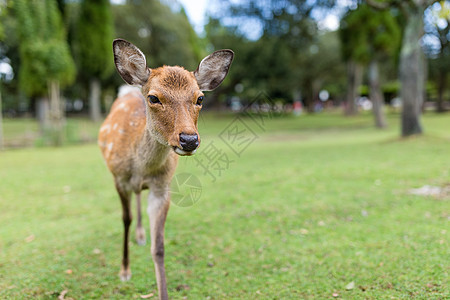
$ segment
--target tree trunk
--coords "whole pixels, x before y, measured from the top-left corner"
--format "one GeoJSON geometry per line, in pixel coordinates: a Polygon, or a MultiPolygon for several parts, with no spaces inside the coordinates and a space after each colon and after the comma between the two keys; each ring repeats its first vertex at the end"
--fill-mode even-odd
{"type": "Polygon", "coordinates": [[[373,111],[375,119],[375,126],[378,128],[385,128],[387,125],[384,110],[384,97],[380,87],[379,71],[378,64],[377,60],[372,60],[369,66],[369,73],[370,99],[373,104],[373,111]]]}
{"type": "Polygon", "coordinates": [[[362,80],[362,73],[363,69],[360,64],[350,59],[347,64],[347,86],[346,105],[346,109],[345,113],[348,115],[353,115],[358,113],[356,98],[360,95],[358,89],[361,84],[362,80]]]}
{"type": "Polygon", "coordinates": [[[36,116],[39,122],[41,134],[43,134],[47,131],[50,126],[49,102],[47,98],[37,98],[36,103],[36,116]]]}
{"type": "Polygon", "coordinates": [[[313,88],[314,82],[310,79],[306,79],[305,83],[305,87],[303,91],[302,90],[302,95],[304,107],[304,111],[310,114],[315,112],[314,111],[314,86],[313,88]]]}
{"type": "Polygon", "coordinates": [[[49,83],[50,107],[51,142],[54,146],[58,146],[62,145],[64,137],[63,126],[63,110],[60,98],[60,88],[58,80],[51,80],[49,83]]]}
{"type": "Polygon", "coordinates": [[[445,70],[441,70],[439,73],[438,86],[438,93],[437,106],[436,108],[437,112],[445,112],[444,101],[444,96],[445,86],[447,78],[447,74],[445,70]]]}
{"type": "Polygon", "coordinates": [[[424,92],[424,79],[425,74],[423,53],[420,44],[420,39],[423,33],[423,18],[424,10],[418,7],[410,9],[406,24],[400,57],[400,70],[401,88],[402,110],[402,121],[401,125],[402,131],[401,133],[404,137],[416,134],[422,134],[422,127],[420,122],[421,110],[423,102],[424,92]]]}
{"type": "Polygon", "coordinates": [[[100,121],[102,117],[101,114],[101,106],[100,102],[101,88],[100,80],[97,78],[92,78],[90,82],[89,106],[90,119],[95,122],[96,122],[100,121]]]}
{"type": "Polygon", "coordinates": [[[312,88],[311,95],[312,99],[311,104],[312,104],[310,109],[312,109],[313,110],[308,112],[320,112],[320,110],[318,111],[316,111],[320,106],[322,104],[319,98],[320,89],[322,84],[321,80],[313,80],[311,87],[312,88]]]}

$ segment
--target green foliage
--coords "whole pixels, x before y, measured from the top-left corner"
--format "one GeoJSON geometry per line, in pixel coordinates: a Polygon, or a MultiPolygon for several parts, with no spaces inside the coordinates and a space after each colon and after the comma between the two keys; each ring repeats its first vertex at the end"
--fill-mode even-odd
{"type": "Polygon", "coordinates": [[[36,1],[18,0],[14,2],[14,10],[18,19],[18,32],[20,43],[21,66],[19,75],[21,88],[30,96],[39,96],[47,93],[47,84],[49,80],[58,80],[62,87],[73,82],[75,73],[75,67],[65,37],[65,32],[59,11],[54,0],[36,1]]]}
{"type": "MultiPolygon", "coordinates": [[[[340,47],[340,42],[338,32],[329,32],[319,34],[313,44],[310,44],[306,51],[300,54],[299,61],[297,68],[301,73],[300,77],[304,83],[302,86],[304,90],[308,91],[311,93],[316,93],[320,91],[312,91],[312,85],[316,86],[320,89],[325,89],[329,91],[332,99],[335,99],[344,93],[346,80],[345,75],[345,66],[342,61],[339,51],[340,47]]],[[[317,95],[310,94],[310,97],[317,97],[317,95]]]]}
{"type": "Polygon", "coordinates": [[[383,92],[393,94],[398,94],[400,90],[401,86],[400,82],[397,80],[395,81],[388,82],[384,84],[383,84],[382,88],[383,92]]]}
{"type": "Polygon", "coordinates": [[[138,46],[147,57],[148,64],[152,67],[159,67],[163,65],[180,65],[185,67],[189,70],[195,70],[202,57],[206,55],[202,43],[193,30],[183,10],[179,11],[174,11],[168,6],[156,0],[144,0],[140,1],[130,1],[126,4],[113,6],[113,12],[117,37],[126,39],[138,46]]]}
{"type": "Polygon", "coordinates": [[[83,0],[80,5],[80,10],[76,28],[74,34],[75,38],[74,45],[74,50],[81,75],[87,79],[92,78],[105,78],[111,74],[114,69],[113,60],[112,47],[113,33],[114,29],[111,9],[109,0],[83,0]]]}
{"type": "MultiPolygon", "coordinates": [[[[12,1],[7,1],[0,5],[0,26],[3,31],[3,37],[0,41],[0,59],[4,59],[7,58],[15,73],[17,75],[20,65],[19,38],[17,34],[17,19],[14,15],[12,7],[12,1]]],[[[18,76],[15,76],[8,83],[3,82],[2,89],[2,98],[3,110],[7,110],[13,107],[17,107],[20,100],[17,92],[18,88],[18,76]]]]}
{"type": "Polygon", "coordinates": [[[259,91],[270,89],[271,94],[275,96],[280,95],[286,96],[285,92],[290,89],[291,80],[288,80],[287,75],[291,58],[289,50],[285,43],[284,43],[277,38],[263,36],[262,38],[252,44],[251,50],[246,58],[246,73],[245,80],[249,82],[251,86],[259,91]]]}
{"type": "Polygon", "coordinates": [[[448,76],[450,68],[450,1],[442,1],[438,7],[439,9],[435,8],[431,12],[431,26],[428,26],[428,34],[434,35],[439,41],[440,46],[438,50],[434,49],[429,49],[427,52],[430,57],[429,64],[429,77],[433,79],[436,83],[441,98],[441,100],[450,98],[444,94],[450,85],[450,76],[448,76]]]}
{"type": "MultiPolygon", "coordinates": [[[[311,17],[311,4],[307,1],[287,1],[282,3],[275,1],[268,1],[266,6],[257,1],[252,1],[235,4],[225,1],[216,4],[222,7],[216,18],[210,18],[206,31],[208,37],[215,49],[224,48],[232,48],[237,54],[229,75],[228,81],[224,83],[222,90],[233,91],[234,85],[240,83],[244,85],[244,92],[238,96],[245,99],[251,99],[263,91],[267,92],[271,98],[282,98],[286,102],[291,102],[294,94],[300,91],[306,105],[311,106],[320,88],[330,88],[335,95],[342,92],[342,84],[345,74],[339,53],[339,41],[334,34],[320,32],[315,21],[311,17]],[[263,30],[262,36],[255,41],[246,39],[240,30],[241,26],[240,21],[245,21],[251,18],[261,23],[263,30]],[[227,26],[221,25],[220,17],[235,20],[235,26],[227,26]],[[229,88],[227,84],[234,84],[229,88]]],[[[326,1],[320,1],[314,4],[323,7],[332,4],[326,1]]]]}
{"type": "Polygon", "coordinates": [[[366,5],[359,5],[357,9],[349,11],[345,17],[341,20],[340,35],[342,42],[342,49],[344,60],[352,59],[361,63],[368,64],[370,60],[376,57],[393,57],[398,53],[401,41],[401,31],[396,19],[393,15],[391,11],[376,11],[372,8],[366,5]]]}
{"type": "Polygon", "coordinates": [[[184,9],[182,8],[180,12],[180,17],[181,19],[183,15],[184,17],[184,21],[186,28],[188,39],[188,43],[189,47],[192,51],[193,59],[194,59],[193,64],[195,65],[191,68],[194,68],[196,63],[198,64],[205,56],[209,54],[206,50],[206,40],[204,39],[199,38],[199,37],[192,26],[191,25],[184,9]]]}
{"type": "Polygon", "coordinates": [[[1,20],[0,25],[0,41],[3,41],[5,36],[4,27],[2,22],[3,22],[3,17],[5,13],[6,9],[6,4],[4,4],[0,3],[0,22],[1,20]]]}

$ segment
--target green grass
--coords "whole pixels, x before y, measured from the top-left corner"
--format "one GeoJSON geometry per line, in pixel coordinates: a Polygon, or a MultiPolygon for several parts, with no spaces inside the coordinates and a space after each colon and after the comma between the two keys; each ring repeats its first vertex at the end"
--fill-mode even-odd
{"type": "MultiPolygon", "coordinates": [[[[20,148],[32,146],[40,146],[45,144],[45,139],[41,136],[38,122],[36,120],[27,118],[20,118],[12,119],[6,118],[3,123],[4,131],[4,143],[6,148],[20,148]]],[[[96,140],[97,133],[101,123],[94,123],[84,118],[67,118],[65,126],[65,139],[64,144],[72,144],[92,142],[96,140]]]]}
{"type": "MultiPolygon", "coordinates": [[[[424,118],[425,136],[418,138],[398,139],[398,117],[392,114],[389,119],[391,127],[384,131],[375,130],[369,115],[347,118],[334,114],[270,119],[260,129],[248,118],[239,119],[259,136],[240,156],[235,155],[218,136],[233,120],[233,116],[205,114],[199,121],[202,145],[196,157],[201,158],[210,142],[234,161],[214,181],[197,165],[195,157],[181,158],[177,173],[188,172],[198,177],[202,184],[202,194],[198,203],[185,209],[172,204],[166,225],[166,265],[169,293],[171,299],[331,299],[337,297],[347,299],[448,299],[450,295],[448,275],[450,253],[448,240],[450,213],[449,196],[437,198],[410,195],[407,190],[425,185],[446,186],[450,185],[450,115],[427,114],[424,118]],[[347,291],[346,286],[352,281],[355,287],[347,291]]],[[[122,229],[120,205],[109,174],[95,145],[5,151],[0,154],[0,299],[55,298],[64,290],[74,299],[130,299],[157,292],[149,246],[140,247],[133,241],[130,246],[133,277],[129,282],[121,283],[117,275],[120,264],[122,229]]]]}

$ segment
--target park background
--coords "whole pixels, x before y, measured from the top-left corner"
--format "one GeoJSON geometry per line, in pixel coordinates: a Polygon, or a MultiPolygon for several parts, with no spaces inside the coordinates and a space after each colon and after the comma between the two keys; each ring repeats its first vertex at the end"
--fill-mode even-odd
{"type": "Polygon", "coordinates": [[[170,294],[173,299],[390,298],[444,299],[450,296],[448,276],[448,234],[450,187],[450,164],[448,152],[450,139],[450,92],[448,88],[450,64],[450,1],[409,0],[335,1],[318,0],[182,1],[131,0],[127,1],[0,0],[0,282],[0,298],[151,298],[157,295],[149,248],[131,244],[132,280],[123,284],[118,278],[122,232],[119,201],[96,144],[97,132],[123,81],[114,69],[111,40],[123,37],[138,46],[146,55],[149,66],[180,65],[194,71],[201,59],[216,49],[232,48],[236,55],[227,79],[217,90],[207,93],[199,123],[202,146],[193,158],[181,158],[177,174],[191,174],[201,182],[199,198],[189,205],[172,205],[166,227],[166,265],[170,294]],[[217,159],[204,166],[207,150],[215,150],[217,159]],[[233,132],[246,132],[240,137],[230,137],[233,132]]]}

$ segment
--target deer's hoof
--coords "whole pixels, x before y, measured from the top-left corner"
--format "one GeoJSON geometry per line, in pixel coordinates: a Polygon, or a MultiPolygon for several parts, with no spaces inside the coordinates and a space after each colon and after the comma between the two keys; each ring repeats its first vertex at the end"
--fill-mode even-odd
{"type": "Polygon", "coordinates": [[[121,281],[127,281],[131,279],[131,274],[132,276],[130,268],[128,266],[125,270],[122,265],[120,272],[119,271],[119,276],[121,281]]]}
{"type": "Polygon", "coordinates": [[[141,227],[140,228],[136,228],[136,241],[139,246],[144,246],[146,244],[146,240],[145,229],[141,227]]]}

